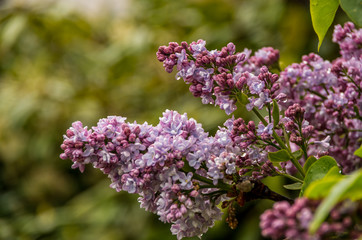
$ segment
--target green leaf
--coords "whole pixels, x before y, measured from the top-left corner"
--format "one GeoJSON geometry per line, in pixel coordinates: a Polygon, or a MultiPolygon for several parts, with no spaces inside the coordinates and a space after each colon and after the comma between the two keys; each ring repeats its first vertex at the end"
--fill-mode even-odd
{"type": "Polygon", "coordinates": [[[352,20],[357,24],[360,26],[362,26],[362,0],[340,0],[340,5],[341,7],[346,13],[350,18],[352,20]]]}
{"type": "Polygon", "coordinates": [[[245,93],[241,92],[240,101],[241,103],[245,105],[249,103],[250,102],[247,95],[245,93]]]}
{"type": "Polygon", "coordinates": [[[294,157],[298,160],[303,156],[303,151],[300,149],[292,153],[294,157]]]}
{"type": "Polygon", "coordinates": [[[313,182],[309,185],[304,194],[305,197],[313,199],[320,199],[325,198],[329,194],[332,187],[340,181],[340,177],[330,177],[328,178],[324,178],[313,182]]]}
{"type": "Polygon", "coordinates": [[[314,234],[328,215],[333,207],[340,201],[351,188],[360,188],[360,183],[362,180],[362,170],[360,170],[348,176],[333,186],[329,194],[317,208],[313,219],[310,224],[309,231],[312,234],[314,234]]]}
{"type": "Polygon", "coordinates": [[[339,181],[344,178],[343,177],[340,172],[340,170],[338,166],[333,166],[322,179],[318,180],[315,181],[310,184],[306,190],[304,196],[311,198],[317,199],[325,197],[329,194],[330,189],[339,181]]]}
{"type": "Polygon", "coordinates": [[[289,150],[290,148],[289,141],[290,143],[289,138],[289,136],[285,129],[284,125],[281,126],[283,130],[283,132],[285,143],[287,143],[289,150]]]}
{"type": "Polygon", "coordinates": [[[343,196],[344,199],[347,198],[353,201],[361,200],[362,198],[362,170],[359,170],[355,173],[360,175],[358,177],[356,180],[348,190],[343,196]]]}
{"type": "Polygon", "coordinates": [[[313,163],[317,161],[317,160],[314,156],[310,156],[306,161],[303,167],[303,169],[306,173],[310,167],[313,163]]]}
{"type": "MultiPolygon", "coordinates": [[[[338,167],[332,167],[325,176],[325,177],[310,184],[306,190],[304,196],[310,198],[317,199],[324,198],[328,196],[332,187],[344,179],[350,176],[345,176],[340,174],[338,167]]],[[[342,195],[340,200],[349,199],[355,201],[362,199],[362,173],[361,175],[347,191],[342,195]]]]}
{"type": "Polygon", "coordinates": [[[355,155],[362,158],[362,146],[361,144],[360,148],[359,148],[354,152],[354,156],[355,155]]]}
{"type": "Polygon", "coordinates": [[[324,177],[332,167],[337,166],[337,163],[334,158],[333,158],[329,156],[324,156],[320,158],[317,161],[312,164],[306,173],[306,174],[302,188],[300,194],[300,196],[304,196],[304,192],[311,183],[324,177]]]}
{"type": "Polygon", "coordinates": [[[334,19],[337,10],[339,5],[339,0],[310,0],[310,11],[312,20],[312,24],[315,31],[318,36],[319,41],[318,46],[318,52],[326,34],[334,19]]]}
{"type": "Polygon", "coordinates": [[[2,41],[1,48],[3,49],[7,49],[11,47],[14,44],[21,34],[21,33],[26,27],[27,19],[23,15],[19,15],[9,19],[4,26],[3,31],[1,34],[2,36],[2,41]]]}
{"type": "Polygon", "coordinates": [[[341,171],[339,167],[337,166],[333,166],[327,173],[324,178],[337,176],[341,176],[340,170],[341,171]]]}
{"type": "Polygon", "coordinates": [[[280,118],[280,113],[278,104],[276,100],[274,98],[273,101],[273,110],[272,115],[274,122],[274,127],[278,125],[280,118]]]}
{"type": "Polygon", "coordinates": [[[284,162],[290,160],[291,158],[288,152],[284,149],[280,150],[276,152],[269,152],[268,155],[268,159],[272,162],[284,162]]]}
{"type": "Polygon", "coordinates": [[[296,183],[285,185],[283,185],[283,187],[289,190],[300,190],[302,187],[302,183],[300,182],[296,182],[296,183]]]}

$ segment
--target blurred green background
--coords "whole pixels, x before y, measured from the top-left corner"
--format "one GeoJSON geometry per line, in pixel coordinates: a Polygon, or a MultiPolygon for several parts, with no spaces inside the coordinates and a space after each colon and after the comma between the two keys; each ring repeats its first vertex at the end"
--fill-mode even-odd
{"type": "MultiPolygon", "coordinates": [[[[139,208],[136,196],[116,192],[108,187],[110,181],[98,171],[89,166],[83,174],[70,168],[72,162],[60,160],[62,136],[73,121],[79,120],[89,126],[95,125],[99,119],[111,115],[127,116],[129,121],[148,122],[156,125],[164,109],[173,109],[194,118],[212,133],[227,119],[226,115],[216,107],[203,105],[188,92],[188,86],[181,81],[176,81],[173,74],[167,74],[155,56],[158,47],[172,41],[193,41],[201,38],[206,40],[208,49],[220,48],[233,41],[241,52],[246,47],[254,50],[266,46],[271,46],[280,50],[282,68],[293,62],[300,62],[301,56],[317,49],[317,38],[313,32],[309,14],[308,1],[267,0],[184,0],[126,0],[72,1],[18,0],[14,1],[1,1],[0,20],[0,239],[100,239],[105,240],[176,239],[169,231],[169,226],[158,221],[157,217],[139,208]]],[[[248,240],[261,239],[258,223],[260,214],[273,203],[268,201],[256,201],[238,210],[240,224],[236,230],[230,230],[224,221],[217,222],[216,226],[204,235],[203,239],[233,239],[248,240]]],[[[331,42],[330,30],[321,48],[320,55],[331,60],[338,54],[337,46],[331,42]]],[[[339,10],[335,23],[346,22],[346,17],[339,10]]],[[[281,179],[270,179],[272,183],[281,179]]]]}

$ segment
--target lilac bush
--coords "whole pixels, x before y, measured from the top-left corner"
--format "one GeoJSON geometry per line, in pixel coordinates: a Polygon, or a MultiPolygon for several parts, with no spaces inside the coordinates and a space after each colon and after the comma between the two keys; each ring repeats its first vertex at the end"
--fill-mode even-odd
{"type": "Polygon", "coordinates": [[[207,50],[205,40],[180,44],[173,42],[159,48],[157,58],[169,73],[176,69],[176,80],[183,79],[195,97],[200,97],[203,104],[214,104],[230,115],[239,107],[254,113],[258,121],[247,121],[232,115],[218,130],[214,136],[210,136],[197,121],[175,111],[166,110],[157,125],[130,123],[123,117],[111,116],[100,120],[96,126],[89,129],[77,121],[67,130],[61,147],[64,151],[59,157],[73,161],[72,168],[78,168],[82,173],[88,163],[99,169],[111,179],[111,187],[117,190],[139,195],[140,206],[148,211],[157,214],[162,222],[171,223],[171,232],[179,238],[197,236],[201,237],[224,214],[220,208],[226,209],[226,220],[231,228],[236,228],[235,204],[242,206],[247,202],[257,199],[269,199],[276,202],[273,208],[262,215],[260,225],[263,236],[275,239],[328,239],[334,237],[357,239],[362,233],[360,214],[362,196],[359,189],[349,202],[341,195],[331,213],[323,219],[324,223],[318,225],[311,220],[319,218],[318,205],[330,196],[326,193],[317,199],[308,198],[308,188],[326,176],[332,192],[337,190],[338,181],[348,181],[352,190],[362,179],[358,174],[355,180],[346,177],[360,169],[362,164],[361,154],[357,152],[362,140],[362,90],[362,29],[356,29],[352,23],[347,23],[343,26],[336,25],[332,40],[340,45],[340,57],[331,62],[313,53],[302,57],[302,62],[293,64],[280,71],[278,63],[279,51],[267,46],[253,53],[249,48],[237,53],[235,45],[231,43],[219,50],[207,50]],[[295,182],[286,189],[300,190],[300,198],[290,199],[270,190],[260,181],[267,176],[283,176],[295,182]],[[310,230],[316,224],[318,231],[310,230]],[[322,168],[316,166],[323,163],[322,168]]]}

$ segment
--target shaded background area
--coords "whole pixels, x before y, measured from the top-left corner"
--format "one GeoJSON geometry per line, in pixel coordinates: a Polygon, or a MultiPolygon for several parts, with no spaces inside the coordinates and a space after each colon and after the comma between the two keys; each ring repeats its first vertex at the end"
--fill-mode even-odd
{"type": "MultiPolygon", "coordinates": [[[[220,48],[233,41],[241,52],[245,47],[254,50],[268,45],[281,50],[281,67],[300,61],[301,56],[317,49],[317,38],[313,32],[309,14],[308,1],[266,0],[189,0],[181,1],[159,0],[123,0],[75,1],[16,0],[1,2],[0,23],[0,239],[100,239],[105,240],[176,239],[169,231],[169,226],[158,221],[157,217],[139,208],[136,196],[116,192],[108,187],[110,180],[89,166],[83,174],[70,168],[72,162],[60,160],[62,136],[73,121],[79,120],[89,126],[95,125],[99,119],[111,115],[127,116],[129,121],[148,122],[156,125],[164,109],[173,109],[194,118],[213,134],[227,117],[219,108],[203,105],[188,92],[188,87],[181,81],[176,81],[173,74],[167,74],[155,56],[158,47],[172,41],[193,41],[201,38],[206,40],[208,49],[220,48]]],[[[223,220],[205,235],[202,239],[261,239],[258,224],[260,214],[273,203],[268,201],[257,201],[239,209],[239,228],[231,231],[223,220]]],[[[331,42],[330,30],[321,48],[320,55],[327,59],[333,59],[338,53],[337,46],[331,42]]],[[[347,19],[339,10],[335,23],[344,23],[347,19]]],[[[269,179],[271,183],[285,180],[269,179]]],[[[238,115],[249,116],[239,110],[238,115]]]]}

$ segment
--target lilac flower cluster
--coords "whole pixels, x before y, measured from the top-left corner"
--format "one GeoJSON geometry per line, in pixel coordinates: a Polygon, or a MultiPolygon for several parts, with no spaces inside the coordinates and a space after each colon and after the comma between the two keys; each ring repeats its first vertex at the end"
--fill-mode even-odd
{"type": "MultiPolygon", "coordinates": [[[[268,176],[282,175],[302,183],[305,172],[302,166],[309,155],[318,157],[328,154],[335,158],[345,174],[362,167],[362,159],[352,153],[358,148],[362,137],[362,36],[362,30],[357,30],[351,22],[343,26],[337,25],[332,39],[339,44],[341,56],[332,62],[325,60],[313,53],[302,57],[302,62],[292,64],[278,75],[270,72],[278,67],[279,51],[270,47],[262,48],[251,55],[251,51],[236,52],[235,45],[231,43],[219,50],[207,51],[205,41],[174,43],[160,47],[156,56],[170,74],[176,66],[176,79],[183,78],[193,95],[201,98],[204,104],[215,104],[225,111],[228,115],[235,111],[238,103],[244,104],[248,111],[253,111],[259,119],[259,123],[231,117],[218,130],[214,136],[209,136],[195,120],[175,111],[165,110],[157,126],[126,122],[126,118],[113,116],[99,120],[97,126],[90,129],[75,121],[64,136],[62,159],[73,160],[72,168],[78,168],[82,173],[88,163],[99,169],[111,179],[111,187],[118,191],[138,194],[141,207],[158,215],[160,220],[171,224],[171,231],[178,238],[200,236],[220,218],[223,212],[216,206],[221,202],[224,207],[228,207],[228,223],[234,229],[237,224],[234,203],[242,205],[247,201],[262,198],[266,194],[268,199],[279,201],[287,199],[266,189],[260,180],[268,176]],[[262,116],[260,112],[263,108],[267,110],[267,116],[262,116]]],[[[309,236],[308,227],[319,202],[301,198],[292,203],[288,202],[278,202],[262,215],[260,224],[264,236],[274,239],[327,239],[332,236],[355,238],[360,230],[355,228],[355,220],[349,216],[356,213],[356,204],[346,201],[339,204],[331,213],[327,222],[323,223],[316,236],[309,236]]]]}
{"type": "MultiPolygon", "coordinates": [[[[100,120],[96,126],[89,130],[79,122],[73,123],[71,128],[67,130],[62,147],[64,151],[60,157],[64,159],[72,159],[74,168],[78,168],[83,172],[86,164],[90,164],[99,169],[111,179],[111,187],[119,191],[125,191],[139,194],[141,206],[147,210],[159,215],[161,221],[172,223],[171,231],[179,238],[201,235],[221,217],[221,211],[215,206],[232,186],[227,184],[232,182],[225,177],[237,173],[236,162],[237,156],[241,154],[240,148],[233,143],[230,132],[227,128],[221,128],[214,137],[210,137],[194,119],[188,119],[186,114],[181,115],[174,111],[166,110],[158,125],[154,127],[148,124],[127,123],[125,118],[113,116],[100,120]],[[219,188],[224,188],[221,192],[219,188]]],[[[229,126],[232,121],[228,121],[225,125],[229,126]]]]}
{"type": "Polygon", "coordinates": [[[233,121],[232,128],[230,128],[231,132],[231,137],[236,145],[239,146],[243,154],[238,156],[236,164],[239,168],[239,176],[247,175],[251,175],[251,179],[260,179],[264,178],[268,176],[275,176],[278,172],[278,168],[272,165],[267,156],[268,151],[275,151],[275,148],[269,145],[264,142],[272,141],[271,138],[273,126],[271,122],[265,127],[261,122],[256,128],[254,121],[249,121],[247,125],[241,117],[233,121]]]}
{"type": "Polygon", "coordinates": [[[336,25],[335,28],[333,36],[333,41],[339,44],[340,48],[340,52],[341,56],[345,59],[357,58],[357,59],[361,57],[362,53],[361,45],[362,43],[362,29],[356,29],[353,23],[351,22],[346,22],[343,27],[340,25],[336,25]]]}
{"type": "Polygon", "coordinates": [[[289,138],[290,142],[302,147],[306,148],[309,139],[314,132],[314,126],[310,125],[309,122],[304,119],[305,109],[301,107],[298,103],[297,103],[288,107],[286,111],[285,112],[285,117],[280,121],[284,123],[285,128],[290,135],[289,138]]]}
{"type": "Polygon", "coordinates": [[[162,62],[165,70],[170,73],[176,65],[178,71],[176,75],[177,79],[183,78],[186,83],[190,85],[190,92],[196,97],[201,97],[203,104],[216,104],[228,114],[230,114],[236,110],[236,103],[241,91],[248,94],[250,102],[248,105],[248,111],[255,107],[261,109],[264,105],[271,102],[275,91],[279,89],[279,85],[275,83],[278,79],[278,75],[270,73],[266,66],[271,66],[276,64],[279,58],[279,51],[269,47],[263,48],[256,52],[254,56],[250,57],[251,51],[245,48],[243,52],[235,52],[235,45],[230,43],[220,51],[216,50],[208,51],[205,46],[206,42],[203,40],[199,40],[190,44],[183,42],[179,45],[178,43],[172,42],[167,46],[161,46],[157,53],[158,60],[162,62]]]}
{"type": "Polygon", "coordinates": [[[309,124],[315,128],[315,132],[309,133],[312,135],[311,143],[308,148],[308,154],[318,156],[328,154],[334,157],[341,166],[344,173],[348,173],[362,166],[362,159],[352,154],[359,146],[359,139],[362,138],[362,121],[361,114],[362,104],[361,91],[362,83],[361,79],[362,73],[362,51],[361,47],[362,39],[362,29],[357,30],[352,23],[346,23],[343,28],[337,24],[333,36],[333,40],[339,44],[341,49],[341,57],[336,59],[332,63],[313,53],[302,57],[302,63],[289,65],[285,70],[280,73],[280,85],[279,94],[284,93],[288,100],[280,103],[285,108],[294,104],[298,104],[305,109],[304,117],[309,124]]]}
{"type": "Polygon", "coordinates": [[[281,239],[306,240],[315,240],[342,239],[358,239],[362,234],[362,230],[357,226],[361,224],[360,216],[358,218],[359,207],[357,202],[345,201],[338,204],[331,212],[327,220],[320,227],[316,234],[310,235],[308,231],[309,226],[314,216],[315,211],[321,201],[316,200],[312,200],[305,198],[299,198],[293,204],[283,201],[275,203],[272,209],[266,210],[261,216],[260,226],[262,230],[262,235],[270,238],[274,240],[281,239]]]}
{"type": "MultiPolygon", "coordinates": [[[[251,50],[245,49],[240,53],[235,53],[235,47],[231,42],[220,51],[208,51],[205,46],[205,41],[200,40],[189,45],[185,42],[180,45],[176,43],[171,43],[167,46],[161,46],[157,54],[158,60],[163,62],[167,72],[171,72],[177,65],[177,78],[183,78],[185,82],[191,85],[190,90],[194,96],[201,97],[204,104],[213,103],[223,109],[229,114],[236,110],[236,102],[247,95],[246,109],[250,111],[254,109],[261,109],[266,106],[270,107],[272,99],[276,99],[281,106],[285,109],[294,104],[299,104],[305,111],[303,125],[303,129],[306,139],[302,137],[303,132],[297,133],[296,128],[287,130],[291,134],[290,141],[299,145],[303,144],[309,155],[321,156],[329,154],[336,158],[343,169],[343,173],[348,173],[362,166],[362,159],[352,154],[358,147],[358,141],[362,136],[362,123],[361,119],[362,111],[361,84],[362,67],[361,54],[362,30],[357,30],[352,23],[346,23],[344,27],[337,25],[332,39],[340,45],[342,56],[331,63],[312,53],[302,58],[302,63],[289,66],[278,75],[270,73],[268,67],[270,68],[278,62],[279,52],[270,47],[260,49],[251,57],[251,50]]],[[[271,131],[263,123],[258,131],[271,131]]],[[[282,120],[290,123],[289,127],[293,126],[287,118],[282,120]]]]}

